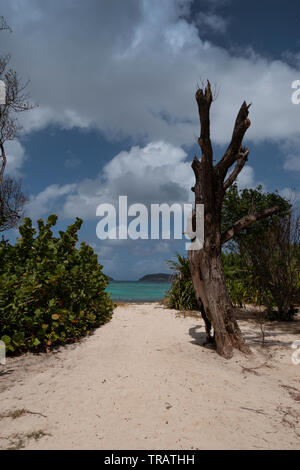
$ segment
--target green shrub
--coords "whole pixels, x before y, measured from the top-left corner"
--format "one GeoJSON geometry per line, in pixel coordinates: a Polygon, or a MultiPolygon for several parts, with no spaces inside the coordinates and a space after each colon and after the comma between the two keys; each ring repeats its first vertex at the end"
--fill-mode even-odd
{"type": "MultiPolygon", "coordinates": [[[[276,205],[280,207],[280,211],[267,219],[262,219],[247,227],[235,236],[225,247],[222,257],[222,261],[225,280],[232,302],[237,305],[242,306],[248,303],[267,307],[267,319],[282,321],[292,320],[300,303],[300,212],[277,193],[264,193],[261,187],[239,191],[237,186],[233,185],[227,192],[224,201],[222,212],[222,230],[225,231],[241,218],[250,214],[263,211],[271,206],[276,205]]],[[[177,261],[172,263],[175,274],[173,283],[167,297],[167,304],[173,308],[187,310],[197,309],[197,304],[191,280],[191,276],[187,258],[177,255],[177,261]]]]}
{"type": "Polygon", "coordinates": [[[108,294],[104,291],[108,283],[108,277],[102,273],[102,266],[98,264],[97,257],[92,248],[83,242],[78,249],[75,245],[78,240],[77,231],[81,228],[82,220],[78,219],[64,231],[59,231],[59,237],[54,237],[50,228],[56,224],[57,215],[50,215],[45,225],[42,220],[38,220],[38,234],[29,218],[24,219],[24,223],[19,229],[21,236],[14,246],[3,240],[0,244],[0,339],[4,341],[9,352],[20,352],[28,350],[48,349],[53,345],[67,342],[88,334],[95,328],[110,320],[114,306],[108,294]]]}
{"type": "Polygon", "coordinates": [[[252,275],[245,266],[239,253],[231,252],[222,252],[222,261],[223,269],[226,285],[228,289],[232,303],[241,307],[248,303],[249,304],[259,304],[263,303],[258,290],[255,286],[255,283],[252,275]]]}
{"type": "MultiPolygon", "coordinates": [[[[248,303],[258,305],[263,305],[266,301],[273,302],[271,292],[265,289],[261,290],[258,286],[259,282],[243,263],[242,257],[239,253],[227,252],[222,252],[222,261],[226,285],[228,289],[233,304],[237,305],[241,307],[248,303]]],[[[170,289],[166,297],[166,304],[171,308],[178,310],[198,310],[199,306],[196,299],[190,272],[188,258],[177,254],[177,261],[168,261],[174,271],[173,281],[170,289]]]]}
{"type": "Polygon", "coordinates": [[[169,265],[174,272],[173,279],[171,287],[166,296],[166,303],[168,307],[183,311],[197,310],[198,306],[195,295],[189,266],[189,262],[186,257],[182,256],[177,253],[177,261],[169,261],[169,265]]]}
{"type": "MultiPolygon", "coordinates": [[[[252,303],[266,306],[268,313],[267,318],[272,320],[285,321],[292,320],[297,310],[295,306],[300,304],[300,215],[297,207],[292,205],[277,193],[264,193],[261,187],[239,191],[236,184],[227,191],[224,201],[222,216],[223,231],[227,229],[237,220],[251,213],[260,212],[274,205],[280,206],[280,212],[266,219],[261,220],[243,230],[235,236],[233,241],[229,241],[229,247],[234,250],[238,264],[242,269],[237,270],[234,277],[227,277],[225,268],[226,282],[229,281],[228,287],[233,301],[239,303],[252,303]],[[246,275],[241,276],[243,270],[246,275]]],[[[230,260],[227,255],[226,262],[230,260]]]]}

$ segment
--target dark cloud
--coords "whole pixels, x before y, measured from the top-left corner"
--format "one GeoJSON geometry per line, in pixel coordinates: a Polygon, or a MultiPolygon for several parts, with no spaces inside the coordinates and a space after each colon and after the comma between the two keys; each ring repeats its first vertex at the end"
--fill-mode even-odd
{"type": "MultiPolygon", "coordinates": [[[[209,78],[221,88],[218,99],[214,107],[213,132],[216,142],[223,143],[229,138],[237,109],[244,99],[253,102],[253,125],[249,133],[249,138],[258,139],[288,138],[298,132],[297,116],[299,111],[290,104],[290,85],[299,71],[283,62],[268,60],[252,52],[246,56],[231,55],[223,49],[201,39],[201,33],[192,22],[196,19],[190,14],[192,2],[187,0],[150,0],[109,0],[95,1],[63,0],[59,2],[30,0],[8,2],[1,0],[0,5],[1,12],[13,26],[14,34],[2,33],[2,50],[12,53],[12,64],[27,77],[32,78],[30,87],[33,98],[41,106],[23,117],[26,130],[40,129],[51,123],[56,123],[65,128],[75,126],[101,129],[111,140],[129,136],[136,142],[147,142],[160,139],[179,145],[193,143],[198,131],[197,112],[193,96],[198,81],[209,78]]],[[[200,9],[204,4],[200,1],[198,14],[205,23],[219,27],[225,20],[220,16],[212,16],[211,9],[200,9]]]]}

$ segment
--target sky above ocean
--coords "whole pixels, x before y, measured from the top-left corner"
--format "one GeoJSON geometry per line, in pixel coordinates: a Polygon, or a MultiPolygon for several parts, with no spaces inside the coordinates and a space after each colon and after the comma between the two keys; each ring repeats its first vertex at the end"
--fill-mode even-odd
{"type": "MultiPolygon", "coordinates": [[[[36,220],[57,212],[59,218],[58,229],[63,229],[78,216],[85,220],[79,236],[93,246],[106,273],[117,279],[137,279],[147,273],[167,272],[166,260],[174,258],[176,251],[184,253],[184,240],[99,240],[96,235],[97,222],[96,209],[100,203],[117,203],[119,195],[127,195],[130,203],[187,203],[192,201],[191,187],[194,179],[190,165],[194,154],[200,155],[197,139],[199,135],[199,120],[194,96],[198,85],[209,78],[217,95],[212,108],[212,136],[216,160],[221,156],[230,138],[237,111],[244,100],[252,104],[250,111],[251,126],[245,142],[250,148],[249,161],[239,178],[239,188],[262,186],[267,191],[276,191],[300,201],[300,106],[292,103],[292,82],[300,79],[300,3],[272,0],[242,2],[235,0],[85,0],[0,0],[0,11],[14,32],[1,32],[0,54],[11,54],[11,64],[25,80],[30,80],[28,87],[32,101],[39,104],[37,108],[19,117],[24,128],[18,140],[7,143],[8,174],[22,178],[24,192],[30,198],[24,213],[36,220]]],[[[14,240],[16,233],[11,231],[5,235],[14,240]]]]}

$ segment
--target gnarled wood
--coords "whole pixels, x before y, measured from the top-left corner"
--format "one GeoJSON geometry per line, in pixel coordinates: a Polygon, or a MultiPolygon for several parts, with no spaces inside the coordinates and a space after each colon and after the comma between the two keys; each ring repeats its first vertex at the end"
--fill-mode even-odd
{"type": "Polygon", "coordinates": [[[249,151],[249,149],[245,149],[244,151],[240,152],[239,156],[236,161],[236,165],[232,172],[229,176],[224,183],[224,189],[225,191],[234,183],[245,164],[248,159],[249,151]]]}
{"type": "MultiPolygon", "coordinates": [[[[192,189],[195,195],[195,204],[204,204],[204,244],[201,250],[189,251],[189,260],[193,283],[195,291],[205,323],[208,342],[215,340],[217,352],[227,358],[232,357],[234,350],[237,349],[245,353],[251,352],[244,340],[234,315],[234,311],[225,282],[222,266],[221,255],[222,244],[243,228],[259,219],[273,214],[278,208],[271,208],[263,214],[254,214],[240,220],[229,230],[225,234],[221,235],[221,212],[225,192],[236,179],[248,158],[249,150],[242,147],[242,142],[245,134],[251,123],[248,117],[250,104],[243,103],[236,118],[231,141],[223,157],[217,164],[213,166],[213,151],[210,136],[210,109],[213,99],[210,83],[208,81],[206,88],[197,90],[196,99],[198,106],[201,128],[200,137],[198,141],[202,155],[200,161],[196,155],[191,165],[195,175],[195,185],[192,189]],[[234,163],[237,164],[224,183],[227,172],[234,163]],[[212,327],[215,332],[212,336],[212,327]]],[[[193,220],[193,231],[196,222],[193,220]]]]}
{"type": "Polygon", "coordinates": [[[7,160],[4,147],[2,143],[0,141],[0,148],[1,154],[0,156],[1,160],[0,177],[0,187],[1,189],[4,173],[5,169],[7,160]]]}
{"type": "Polygon", "coordinates": [[[249,225],[257,221],[268,217],[276,213],[280,210],[280,206],[274,206],[274,207],[267,209],[261,213],[251,214],[245,216],[239,220],[230,228],[225,232],[222,234],[221,239],[221,243],[223,244],[230,240],[232,238],[242,230],[248,226],[249,225]]]}
{"type": "Polygon", "coordinates": [[[238,159],[244,136],[251,124],[251,122],[248,118],[250,105],[252,104],[247,105],[246,102],[243,102],[236,119],[232,136],[231,141],[224,155],[215,167],[220,175],[220,177],[224,179],[228,170],[234,163],[238,159]]]}

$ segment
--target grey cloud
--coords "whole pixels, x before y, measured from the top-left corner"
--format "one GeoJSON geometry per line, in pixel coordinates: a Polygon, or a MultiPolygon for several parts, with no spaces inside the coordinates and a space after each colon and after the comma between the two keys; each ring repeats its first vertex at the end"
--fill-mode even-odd
{"type": "Polygon", "coordinates": [[[199,131],[198,117],[194,97],[197,82],[208,77],[221,88],[218,98],[213,108],[212,133],[216,142],[223,143],[229,139],[237,110],[244,99],[254,102],[251,114],[253,124],[249,132],[249,139],[269,139],[288,138],[298,132],[297,120],[299,113],[297,107],[291,104],[291,82],[300,71],[280,61],[271,61],[253,54],[249,57],[234,55],[201,39],[189,15],[191,1],[101,0],[76,1],[66,0],[58,2],[25,0],[12,2],[0,1],[0,9],[14,28],[14,34],[1,34],[2,50],[12,53],[13,65],[27,77],[31,78],[31,94],[41,107],[23,116],[26,132],[43,127],[50,123],[57,123],[63,127],[94,127],[102,130],[109,138],[116,139],[127,136],[144,143],[160,139],[179,145],[192,144],[199,131]]]}
{"type": "Polygon", "coordinates": [[[200,12],[196,17],[195,21],[197,25],[200,29],[200,31],[204,32],[207,30],[212,30],[212,31],[217,33],[224,34],[225,33],[227,29],[229,24],[229,20],[222,17],[213,13],[208,13],[200,12]]]}
{"type": "Polygon", "coordinates": [[[85,219],[95,219],[97,206],[102,203],[110,203],[118,207],[119,195],[124,195],[128,197],[128,204],[139,203],[147,205],[153,203],[188,203],[191,193],[190,189],[194,180],[193,174],[190,164],[186,159],[187,155],[182,149],[161,141],[152,143],[144,147],[133,147],[127,152],[121,152],[112,159],[95,179],[85,179],[75,184],[61,186],[53,185],[46,188],[36,196],[32,196],[26,210],[27,214],[36,218],[49,213],[52,209],[53,205],[56,204],[56,211],[66,218],[79,216],[85,219]]]}

